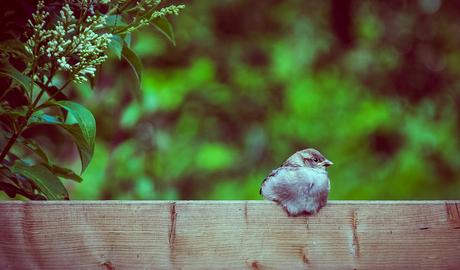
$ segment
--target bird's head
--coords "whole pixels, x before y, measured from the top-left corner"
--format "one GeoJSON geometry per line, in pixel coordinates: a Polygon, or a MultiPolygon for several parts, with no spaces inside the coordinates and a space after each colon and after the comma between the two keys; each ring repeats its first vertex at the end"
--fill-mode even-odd
{"type": "Polygon", "coordinates": [[[327,159],[317,150],[312,148],[308,148],[297,152],[287,159],[287,161],[281,166],[284,167],[288,166],[295,167],[305,167],[325,169],[328,166],[333,165],[333,163],[327,159]]]}

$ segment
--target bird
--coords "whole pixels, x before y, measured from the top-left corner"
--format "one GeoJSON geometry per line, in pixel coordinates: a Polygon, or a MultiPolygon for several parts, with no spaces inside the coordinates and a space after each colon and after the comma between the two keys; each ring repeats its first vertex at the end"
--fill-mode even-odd
{"type": "Polygon", "coordinates": [[[334,163],[327,159],[319,152],[311,147],[297,152],[291,156],[277,169],[272,172],[261,184],[260,194],[267,200],[275,201],[285,209],[290,216],[297,216],[303,214],[314,214],[327,203],[327,199],[330,191],[330,182],[326,168],[334,163]]]}

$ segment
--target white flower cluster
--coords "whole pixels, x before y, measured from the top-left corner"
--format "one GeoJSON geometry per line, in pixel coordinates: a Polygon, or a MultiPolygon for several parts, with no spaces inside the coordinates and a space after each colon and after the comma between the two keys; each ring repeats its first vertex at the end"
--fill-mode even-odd
{"type": "MultiPolygon", "coordinates": [[[[84,20],[77,21],[69,5],[65,4],[60,12],[61,20],[57,22],[55,29],[43,30],[44,22],[45,18],[49,15],[47,12],[41,11],[44,7],[43,0],[39,0],[38,8],[35,14],[33,14],[34,24],[29,19],[29,23],[33,30],[33,35],[26,41],[26,50],[33,55],[34,60],[43,55],[49,58],[50,61],[43,65],[43,69],[50,70],[54,69],[71,72],[71,80],[80,83],[87,80],[86,75],[94,75],[95,67],[105,61],[107,57],[104,52],[108,45],[112,34],[107,33],[103,34],[99,34],[94,31],[103,27],[107,17],[98,15],[89,16],[84,20]],[[70,64],[70,59],[75,56],[78,57],[79,62],[70,64]]],[[[87,1],[89,0],[83,0],[82,3],[87,1]]]]}
{"type": "MultiPolygon", "coordinates": [[[[164,8],[163,8],[159,11],[153,11],[149,19],[144,18],[146,17],[141,16],[139,20],[137,17],[133,17],[133,22],[129,28],[126,30],[129,32],[149,24],[150,20],[154,20],[159,18],[170,14],[174,14],[178,15],[179,10],[185,8],[185,5],[178,5],[180,6],[171,5],[171,6],[164,8]]],[[[137,6],[139,10],[143,11],[145,6],[152,6],[156,7],[157,5],[161,3],[161,1],[146,0],[142,0],[144,1],[139,2],[137,6]]]]}
{"type": "Polygon", "coordinates": [[[165,16],[171,14],[179,15],[178,14],[179,10],[185,8],[185,5],[178,5],[180,6],[171,5],[171,6],[164,8],[163,8],[159,11],[154,11],[150,19],[154,19],[165,16]]]}
{"type": "Polygon", "coordinates": [[[94,15],[94,6],[100,4],[107,4],[111,2],[111,0],[65,0],[64,3],[64,4],[68,4],[70,6],[75,8],[84,10],[85,14],[87,12],[89,12],[90,15],[94,15]]]}
{"type": "Polygon", "coordinates": [[[137,8],[141,11],[145,11],[145,7],[149,8],[158,6],[161,2],[161,0],[142,0],[137,3],[137,8]]]}
{"type": "MultiPolygon", "coordinates": [[[[48,37],[49,37],[49,33],[47,31],[43,30],[42,29],[45,23],[44,19],[49,15],[49,13],[44,11],[40,10],[44,8],[44,3],[43,1],[39,1],[37,7],[38,8],[36,12],[37,13],[32,14],[32,15],[35,22],[34,24],[29,18],[28,22],[32,29],[33,35],[26,41],[25,45],[25,49],[31,54],[35,57],[37,57],[37,53],[35,50],[37,43],[38,43],[44,40],[48,37]]],[[[24,34],[27,35],[27,33],[24,34]]]]}

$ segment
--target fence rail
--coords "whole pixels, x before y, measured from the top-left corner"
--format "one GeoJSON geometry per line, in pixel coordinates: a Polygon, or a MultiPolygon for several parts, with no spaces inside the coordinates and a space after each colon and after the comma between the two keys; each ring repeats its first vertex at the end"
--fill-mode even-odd
{"type": "Polygon", "coordinates": [[[460,265],[460,201],[331,201],[314,216],[288,217],[284,210],[273,202],[263,201],[72,201],[68,202],[46,201],[2,201],[0,205],[0,269],[237,269],[458,269],[460,265]]]}

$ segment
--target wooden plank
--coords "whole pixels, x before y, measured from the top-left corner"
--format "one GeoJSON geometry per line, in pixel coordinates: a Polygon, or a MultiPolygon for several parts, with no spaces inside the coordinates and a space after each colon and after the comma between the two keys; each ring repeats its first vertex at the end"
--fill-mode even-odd
{"type": "Polygon", "coordinates": [[[60,202],[3,201],[0,205],[0,269],[7,269],[402,269],[452,269],[460,267],[460,201],[332,201],[315,216],[288,217],[284,210],[273,202],[261,201],[81,201],[60,202]]]}

